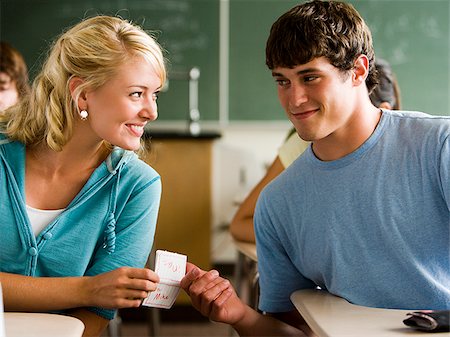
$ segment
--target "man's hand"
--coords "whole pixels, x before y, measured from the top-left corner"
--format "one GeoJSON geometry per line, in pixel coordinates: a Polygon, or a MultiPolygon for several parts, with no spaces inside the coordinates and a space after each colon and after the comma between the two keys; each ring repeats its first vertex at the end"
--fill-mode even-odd
{"type": "Polygon", "coordinates": [[[185,276],[181,281],[181,286],[190,297],[193,305],[197,310],[205,316],[214,321],[226,323],[233,325],[243,318],[246,310],[246,305],[241,302],[230,282],[226,279],[222,278],[216,270],[211,270],[207,272],[188,262],[185,276]]]}

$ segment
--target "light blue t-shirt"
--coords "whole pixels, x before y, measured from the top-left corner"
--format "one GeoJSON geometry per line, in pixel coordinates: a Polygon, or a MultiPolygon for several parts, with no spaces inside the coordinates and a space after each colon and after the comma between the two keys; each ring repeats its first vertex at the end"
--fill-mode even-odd
{"type": "Polygon", "coordinates": [[[285,312],[295,309],[290,300],[291,293],[300,289],[320,287],[355,304],[375,307],[405,309],[450,309],[450,228],[449,224],[450,186],[450,117],[436,117],[414,112],[383,111],[379,125],[369,139],[354,152],[338,160],[327,162],[318,160],[310,147],[287,169],[263,190],[257,204],[255,226],[261,294],[259,308],[267,312],[285,312]]]}

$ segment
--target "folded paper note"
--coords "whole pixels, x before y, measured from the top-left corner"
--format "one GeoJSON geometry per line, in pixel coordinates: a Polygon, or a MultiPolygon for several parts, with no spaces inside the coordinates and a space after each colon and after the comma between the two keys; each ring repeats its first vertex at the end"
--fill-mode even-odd
{"type": "Polygon", "coordinates": [[[155,267],[155,271],[158,275],[160,279],[160,283],[157,284],[157,289],[149,294],[146,299],[143,300],[142,305],[145,306],[170,309],[178,295],[180,288],[180,282],[185,274],[187,257],[184,255],[162,250],[156,250],[155,267]]]}

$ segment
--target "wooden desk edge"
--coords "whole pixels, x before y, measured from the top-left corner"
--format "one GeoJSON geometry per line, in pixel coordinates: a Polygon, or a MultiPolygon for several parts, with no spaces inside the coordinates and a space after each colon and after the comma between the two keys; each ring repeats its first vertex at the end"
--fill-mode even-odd
{"type": "MultiPolygon", "coordinates": [[[[319,337],[324,337],[343,336],[342,333],[332,336],[326,327],[321,328],[320,321],[325,322],[319,318],[314,318],[310,308],[318,305],[326,314],[334,316],[329,318],[328,325],[344,321],[342,315],[345,311],[347,315],[355,317],[355,315],[360,318],[367,314],[371,317],[377,317],[370,325],[370,320],[364,323],[364,328],[367,332],[367,336],[382,336],[385,332],[387,336],[429,336],[430,332],[425,332],[409,328],[402,324],[402,320],[405,318],[407,313],[414,310],[387,309],[361,306],[353,304],[340,297],[331,294],[323,290],[308,289],[306,290],[299,290],[292,293],[290,297],[292,302],[306,322],[319,337]],[[383,332],[379,331],[374,331],[374,327],[378,328],[382,322],[385,327],[383,332]],[[305,302],[313,303],[309,308],[305,302]]],[[[357,336],[361,335],[361,331],[355,330],[353,334],[346,331],[348,336],[357,336]]],[[[450,331],[436,334],[443,337],[450,336],[450,331]]],[[[340,330],[332,328],[336,332],[340,330]]]]}
{"type": "Polygon", "coordinates": [[[11,335],[11,331],[15,331],[15,327],[11,327],[10,324],[18,320],[22,319],[28,323],[33,324],[32,320],[42,319],[42,321],[46,320],[57,320],[59,324],[63,324],[65,329],[71,333],[78,336],[82,336],[85,329],[84,323],[79,319],[75,317],[64,315],[49,313],[39,313],[17,312],[4,312],[4,321],[6,336],[16,336],[12,334],[11,335]]]}
{"type": "Polygon", "coordinates": [[[257,255],[256,244],[252,243],[235,240],[233,240],[233,242],[238,251],[240,252],[254,261],[257,262],[257,255]]]}
{"type": "Polygon", "coordinates": [[[320,290],[300,290],[292,293],[290,297],[292,302],[296,308],[308,325],[312,330],[318,337],[332,337],[327,334],[312,316],[312,315],[306,306],[304,306],[299,302],[298,298],[302,296],[305,292],[318,293],[320,294],[320,290]]]}

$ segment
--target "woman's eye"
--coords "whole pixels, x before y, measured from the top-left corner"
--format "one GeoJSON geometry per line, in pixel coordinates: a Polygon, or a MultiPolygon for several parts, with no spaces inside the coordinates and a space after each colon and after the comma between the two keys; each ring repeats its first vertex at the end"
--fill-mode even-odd
{"type": "Polygon", "coordinates": [[[157,99],[159,96],[160,91],[156,91],[158,92],[154,92],[153,95],[153,99],[156,100],[157,100],[157,99]]]}
{"type": "Polygon", "coordinates": [[[142,96],[143,92],[134,92],[129,95],[133,97],[140,98],[142,96]]]}

